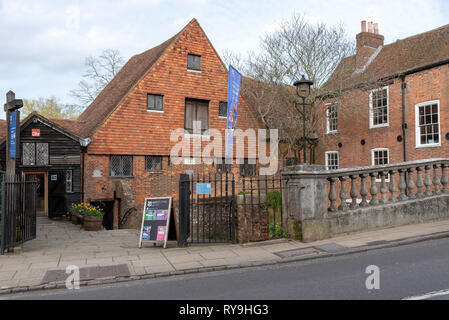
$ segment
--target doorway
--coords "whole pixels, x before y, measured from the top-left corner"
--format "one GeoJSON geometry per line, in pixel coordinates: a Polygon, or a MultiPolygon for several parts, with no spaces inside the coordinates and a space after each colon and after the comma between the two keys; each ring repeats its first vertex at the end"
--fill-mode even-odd
{"type": "Polygon", "coordinates": [[[48,189],[47,172],[25,172],[24,175],[26,181],[30,181],[34,179],[38,182],[36,193],[37,197],[36,198],[36,217],[48,217],[48,189]]]}

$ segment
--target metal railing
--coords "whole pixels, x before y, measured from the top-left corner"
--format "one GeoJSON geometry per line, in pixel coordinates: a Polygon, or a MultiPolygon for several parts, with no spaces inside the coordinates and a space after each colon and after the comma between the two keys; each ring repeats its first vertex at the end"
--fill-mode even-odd
{"type": "Polygon", "coordinates": [[[24,181],[22,177],[18,176],[11,176],[13,177],[4,176],[2,184],[1,237],[0,253],[3,254],[7,250],[13,250],[17,245],[36,238],[36,194],[38,183],[36,180],[24,181]]]}

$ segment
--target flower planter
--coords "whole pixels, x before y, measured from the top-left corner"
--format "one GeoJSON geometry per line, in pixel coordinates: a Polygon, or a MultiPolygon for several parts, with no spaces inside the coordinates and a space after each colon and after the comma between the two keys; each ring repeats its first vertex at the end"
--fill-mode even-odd
{"type": "Polygon", "coordinates": [[[103,229],[102,223],[103,221],[103,216],[84,216],[84,230],[89,231],[99,231],[103,229]]]}
{"type": "Polygon", "coordinates": [[[77,225],[78,223],[77,213],[73,211],[71,211],[71,220],[73,224],[77,225]]]}

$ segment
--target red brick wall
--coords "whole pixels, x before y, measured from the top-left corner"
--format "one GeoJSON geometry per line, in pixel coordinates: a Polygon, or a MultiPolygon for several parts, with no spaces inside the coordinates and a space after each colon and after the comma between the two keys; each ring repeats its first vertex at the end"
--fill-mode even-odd
{"type": "MultiPolygon", "coordinates": [[[[371,150],[377,148],[389,148],[390,163],[403,162],[403,143],[397,141],[397,137],[402,135],[401,125],[402,121],[402,106],[401,79],[394,79],[394,83],[388,86],[389,90],[389,127],[369,129],[369,91],[355,90],[342,97],[339,102],[338,134],[320,135],[323,142],[320,147],[320,162],[324,163],[324,151],[339,151],[340,163],[340,168],[345,168],[372,165],[371,150]],[[362,138],[366,141],[365,146],[360,145],[362,138]],[[338,148],[338,143],[342,143],[342,147],[338,148]]],[[[431,158],[447,157],[449,153],[449,141],[444,137],[449,131],[449,67],[445,65],[407,76],[404,80],[407,84],[406,95],[406,107],[405,111],[408,128],[406,132],[407,150],[407,161],[431,158]],[[441,147],[416,148],[415,135],[415,104],[432,100],[440,100],[440,107],[441,147]]],[[[322,134],[325,129],[325,118],[321,130],[322,134]]]]}

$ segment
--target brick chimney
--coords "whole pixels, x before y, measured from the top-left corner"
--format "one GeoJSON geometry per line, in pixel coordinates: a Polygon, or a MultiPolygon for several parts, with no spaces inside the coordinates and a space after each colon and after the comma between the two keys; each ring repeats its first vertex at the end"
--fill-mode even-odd
{"type": "Polygon", "coordinates": [[[362,21],[361,24],[361,31],[356,37],[356,61],[357,69],[362,69],[379,47],[384,45],[384,36],[379,34],[379,28],[377,23],[362,21]]]}

